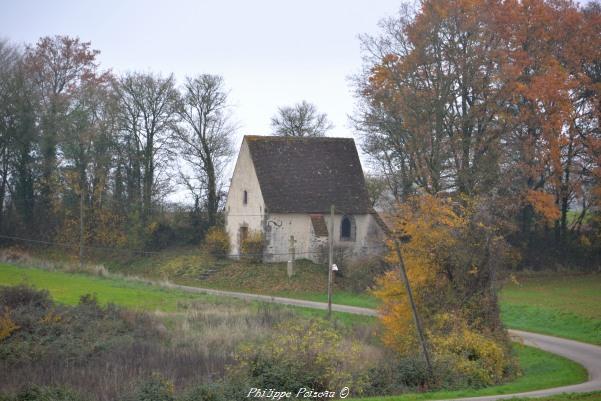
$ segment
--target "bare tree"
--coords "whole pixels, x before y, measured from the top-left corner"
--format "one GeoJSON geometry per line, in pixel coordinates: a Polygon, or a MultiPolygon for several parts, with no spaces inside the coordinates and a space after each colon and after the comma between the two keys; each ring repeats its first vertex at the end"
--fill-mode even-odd
{"type": "Polygon", "coordinates": [[[292,106],[280,107],[277,114],[271,119],[271,125],[276,135],[283,136],[312,137],[318,137],[325,136],[326,132],[334,127],[328,119],[326,114],[318,112],[316,106],[303,100],[302,102],[292,106]]]}
{"type": "Polygon", "coordinates": [[[216,224],[216,218],[220,199],[219,194],[223,169],[233,152],[232,139],[236,127],[230,122],[227,101],[227,94],[224,88],[223,78],[217,75],[204,74],[193,78],[187,78],[183,88],[183,92],[178,109],[182,122],[177,132],[181,148],[181,156],[192,169],[192,175],[180,174],[186,186],[195,198],[197,208],[201,199],[205,199],[208,218],[208,223],[211,227],[216,224]]]}
{"type": "Polygon", "coordinates": [[[18,63],[20,62],[21,54],[18,48],[7,41],[0,39],[0,228],[2,221],[5,199],[8,189],[10,157],[10,149],[11,143],[15,136],[13,126],[14,125],[15,105],[13,89],[16,76],[18,63]]]}
{"type": "Polygon", "coordinates": [[[157,196],[160,188],[159,175],[169,160],[173,143],[172,139],[177,119],[176,107],[178,95],[173,74],[165,78],[151,74],[134,73],[123,76],[117,87],[122,113],[122,128],[125,134],[124,144],[130,147],[132,188],[132,193],[139,194],[140,180],[142,184],[142,216],[145,220],[151,213],[153,199],[157,196]]]}

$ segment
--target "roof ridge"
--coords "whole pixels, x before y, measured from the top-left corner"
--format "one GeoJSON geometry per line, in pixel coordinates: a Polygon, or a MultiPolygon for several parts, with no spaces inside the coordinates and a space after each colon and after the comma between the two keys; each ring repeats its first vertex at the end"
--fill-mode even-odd
{"type": "Polygon", "coordinates": [[[307,142],[320,140],[321,141],[354,140],[354,137],[309,137],[287,136],[263,135],[244,135],[244,139],[255,141],[259,140],[264,141],[270,140],[277,141],[307,141],[307,142]]]}

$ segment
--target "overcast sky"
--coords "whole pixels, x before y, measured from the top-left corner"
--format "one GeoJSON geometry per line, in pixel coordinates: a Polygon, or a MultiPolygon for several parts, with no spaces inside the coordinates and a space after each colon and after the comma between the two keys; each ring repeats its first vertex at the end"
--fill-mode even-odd
{"type": "Polygon", "coordinates": [[[159,1],[96,0],[62,1],[0,0],[0,36],[19,44],[35,43],[42,36],[59,34],[73,36],[92,43],[92,47],[101,51],[99,58],[103,68],[111,68],[116,74],[128,71],[150,71],[165,74],[174,73],[180,84],[184,77],[202,73],[222,74],[229,90],[233,116],[239,127],[237,147],[245,134],[267,135],[271,133],[270,120],[278,107],[306,100],[315,104],[321,112],[327,113],[335,127],[328,135],[345,137],[354,136],[347,120],[355,105],[348,77],[359,72],[361,65],[359,34],[378,32],[377,21],[396,12],[400,4],[399,0],[314,0],[292,1],[283,0],[223,1],[164,0],[159,1]]]}
{"type": "Polygon", "coordinates": [[[79,37],[101,51],[101,65],[118,73],[132,70],[174,73],[179,82],[187,75],[210,73],[222,75],[229,89],[234,116],[240,127],[240,137],[245,134],[269,134],[271,117],[279,106],[296,103],[304,99],[316,104],[319,110],[327,113],[335,126],[330,136],[352,136],[347,117],[353,110],[353,99],[348,77],[358,72],[362,63],[358,34],[377,32],[378,20],[395,12],[401,2],[390,0],[307,0],[201,1],[183,0],[149,1],[105,0],[54,1],[3,0],[0,9],[0,36],[17,43],[34,43],[40,36],[62,34],[79,37]]]}

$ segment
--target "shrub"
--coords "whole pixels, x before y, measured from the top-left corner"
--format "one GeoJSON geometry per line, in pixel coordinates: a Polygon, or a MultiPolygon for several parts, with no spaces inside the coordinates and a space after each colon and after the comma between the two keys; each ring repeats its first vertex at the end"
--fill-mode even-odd
{"type": "Polygon", "coordinates": [[[276,333],[265,341],[259,343],[245,344],[240,347],[236,357],[238,364],[235,373],[241,375],[251,387],[264,388],[296,389],[307,388],[318,392],[339,389],[348,386],[356,394],[362,394],[367,382],[367,371],[362,367],[358,344],[344,342],[341,335],[335,331],[331,324],[321,321],[314,320],[307,322],[289,321],[276,327],[276,333]]]}
{"type": "Polygon", "coordinates": [[[436,317],[436,334],[430,334],[430,343],[437,363],[440,367],[438,371],[438,379],[444,387],[469,387],[478,388],[500,383],[507,378],[508,372],[514,371],[515,362],[512,358],[508,349],[504,348],[500,342],[479,333],[468,327],[462,319],[450,314],[443,314],[436,317]]]}
{"type": "Polygon", "coordinates": [[[241,248],[241,255],[243,259],[249,261],[253,263],[260,263],[262,260],[263,253],[265,245],[265,241],[262,233],[257,231],[253,231],[248,234],[247,238],[242,241],[241,248]]]}
{"type": "Polygon", "coordinates": [[[370,385],[366,395],[399,394],[399,393],[408,392],[422,391],[426,389],[427,384],[430,380],[426,365],[421,356],[415,354],[414,356],[398,358],[390,357],[383,358],[380,363],[369,371],[369,379],[370,385]]]}
{"type": "Polygon", "coordinates": [[[229,237],[223,228],[214,226],[210,228],[207,233],[204,242],[206,250],[212,255],[216,257],[222,258],[226,256],[230,248],[229,237]]]}
{"type": "Polygon", "coordinates": [[[9,312],[6,310],[0,317],[0,342],[11,335],[15,331],[19,329],[19,327],[12,319],[9,312]]]}
{"type": "Polygon", "coordinates": [[[374,286],[376,282],[376,278],[380,276],[387,271],[388,266],[382,258],[378,256],[371,256],[350,260],[341,270],[343,277],[342,283],[345,288],[358,293],[362,292],[374,286]]]}
{"type": "Polygon", "coordinates": [[[204,384],[194,388],[183,396],[178,398],[178,401],[226,401],[224,388],[220,385],[214,384],[204,384]]]}
{"type": "Polygon", "coordinates": [[[3,401],[82,401],[83,399],[81,396],[69,390],[63,388],[39,386],[30,386],[23,389],[13,396],[2,398],[3,401]]]}
{"type": "Polygon", "coordinates": [[[175,401],[174,392],[174,385],[168,380],[158,374],[154,374],[141,384],[138,388],[132,400],[130,401],[175,401]]]}
{"type": "Polygon", "coordinates": [[[146,247],[157,250],[163,249],[174,243],[174,241],[176,234],[174,230],[167,222],[163,221],[156,221],[150,223],[146,228],[146,247]]]}
{"type": "Polygon", "coordinates": [[[48,291],[44,290],[37,290],[31,287],[24,285],[17,285],[19,286],[5,287],[0,287],[0,305],[12,309],[25,306],[30,306],[36,308],[48,308],[52,303],[48,291]]]}

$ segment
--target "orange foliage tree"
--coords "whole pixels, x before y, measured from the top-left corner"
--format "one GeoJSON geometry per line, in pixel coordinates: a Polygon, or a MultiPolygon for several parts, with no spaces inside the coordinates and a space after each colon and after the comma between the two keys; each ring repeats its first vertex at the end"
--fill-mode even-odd
{"type": "MultiPolygon", "coordinates": [[[[510,362],[507,338],[500,322],[497,300],[497,289],[498,276],[505,265],[510,262],[511,252],[491,224],[491,214],[483,203],[472,201],[455,202],[428,195],[411,197],[408,202],[398,205],[394,219],[394,231],[409,239],[403,246],[403,256],[407,273],[428,338],[438,359],[443,358],[449,351],[445,345],[450,341],[461,342],[461,337],[474,339],[472,346],[477,347],[484,356],[485,343],[496,344],[500,351],[495,354],[496,362],[484,361],[487,357],[483,357],[482,363],[494,367],[495,371],[499,372],[499,366],[510,362]]],[[[407,296],[398,271],[391,270],[379,279],[374,294],[381,300],[380,315],[384,327],[383,340],[386,345],[401,354],[410,354],[419,348],[407,296]]],[[[396,253],[392,252],[388,258],[391,264],[398,264],[396,253]]],[[[456,355],[457,361],[462,358],[456,355]]]]}
{"type": "Polygon", "coordinates": [[[569,233],[568,210],[578,203],[585,209],[590,205],[592,173],[598,167],[599,116],[601,69],[601,7],[593,4],[584,9],[571,2],[562,0],[424,0],[414,9],[405,5],[397,17],[384,20],[382,36],[362,38],[368,61],[364,74],[357,78],[357,94],[361,101],[355,126],[363,135],[363,147],[386,177],[394,194],[403,199],[420,189],[432,194],[455,192],[470,196],[478,196],[496,193],[504,196],[523,237],[528,239],[538,218],[554,225],[558,242],[563,245],[569,233]]]}

